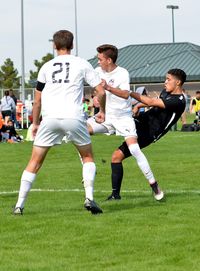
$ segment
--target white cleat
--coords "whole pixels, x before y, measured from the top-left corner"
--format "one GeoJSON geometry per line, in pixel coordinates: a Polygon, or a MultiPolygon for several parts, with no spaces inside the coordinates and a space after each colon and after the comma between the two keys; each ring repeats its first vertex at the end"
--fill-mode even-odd
{"type": "Polygon", "coordinates": [[[23,208],[17,207],[15,209],[14,207],[13,214],[16,215],[23,215],[23,208]]]}
{"type": "Polygon", "coordinates": [[[157,194],[154,193],[154,198],[158,201],[162,200],[164,197],[164,192],[160,190],[159,190],[157,194]]]}

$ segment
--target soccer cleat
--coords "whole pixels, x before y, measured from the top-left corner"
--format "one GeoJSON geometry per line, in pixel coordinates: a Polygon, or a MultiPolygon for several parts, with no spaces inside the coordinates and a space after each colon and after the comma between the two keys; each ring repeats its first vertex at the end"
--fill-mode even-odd
{"type": "Polygon", "coordinates": [[[152,189],[154,197],[157,201],[159,201],[163,199],[164,197],[164,192],[158,187],[158,183],[156,182],[150,185],[152,189]]]}
{"type": "Polygon", "coordinates": [[[154,198],[158,201],[162,200],[164,197],[164,192],[159,189],[158,192],[159,193],[154,193],[154,198]]]}
{"type": "Polygon", "coordinates": [[[13,211],[13,214],[16,215],[23,215],[23,209],[25,208],[15,207],[13,211]]]}
{"type": "Polygon", "coordinates": [[[87,198],[86,199],[84,203],[84,207],[93,214],[103,213],[102,209],[96,204],[96,202],[87,198]]]}
{"type": "Polygon", "coordinates": [[[119,195],[110,194],[112,195],[108,196],[106,200],[110,201],[113,200],[120,200],[121,198],[121,196],[119,195]]]}

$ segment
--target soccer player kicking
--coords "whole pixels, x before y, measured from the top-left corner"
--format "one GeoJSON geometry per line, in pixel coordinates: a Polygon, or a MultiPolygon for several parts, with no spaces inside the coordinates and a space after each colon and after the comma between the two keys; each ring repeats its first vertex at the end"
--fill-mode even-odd
{"type": "Polygon", "coordinates": [[[83,92],[84,80],[90,85],[96,89],[97,95],[100,102],[100,111],[97,116],[98,121],[102,122],[105,118],[105,91],[101,84],[101,79],[88,62],[83,59],[71,55],[71,51],[73,47],[73,34],[66,30],[62,30],[55,33],[53,37],[54,45],[57,52],[58,56],[44,64],[40,70],[38,75],[37,86],[35,92],[33,111],[33,126],[32,131],[35,138],[30,160],[21,177],[21,184],[18,199],[14,211],[15,215],[22,215],[24,207],[25,201],[35,179],[38,171],[42,165],[47,153],[52,146],[62,143],[63,136],[67,136],[73,143],[77,149],[82,159],[83,163],[82,173],[86,199],[84,203],[84,207],[93,214],[102,213],[101,209],[95,202],[93,198],[93,190],[96,168],[93,158],[91,142],[83,112],[83,92]],[[42,113],[42,122],[39,121],[41,111],[42,113]]]}
{"type": "MultiPolygon", "coordinates": [[[[154,142],[158,140],[167,133],[170,129],[178,120],[181,116],[185,109],[186,103],[183,93],[182,87],[186,79],[186,75],[184,71],[180,69],[172,69],[167,72],[165,83],[165,88],[160,94],[159,98],[152,98],[145,96],[133,92],[129,93],[127,90],[127,96],[131,95],[130,96],[141,102],[139,105],[138,103],[134,109],[136,115],[140,107],[152,107],[151,109],[140,115],[135,119],[136,126],[138,137],[138,143],[140,148],[144,148],[154,142]]],[[[127,158],[131,156],[129,149],[126,142],[123,142],[121,146],[112,154],[112,159],[111,166],[112,172],[111,176],[112,184],[112,194],[107,198],[111,200],[116,200],[121,199],[120,192],[121,185],[123,177],[123,170],[122,161],[127,158]]],[[[151,184],[152,189],[155,195],[156,195],[159,188],[156,181],[155,183],[151,184]]],[[[109,91],[114,94],[124,97],[124,93],[116,92],[116,90],[112,88],[109,88],[109,91]]]]}
{"type": "Polygon", "coordinates": [[[160,201],[164,196],[164,193],[159,189],[151,169],[147,160],[140,148],[137,141],[137,135],[136,131],[135,124],[132,117],[132,105],[131,98],[129,95],[129,91],[123,89],[130,89],[129,80],[129,75],[127,70],[123,68],[116,65],[116,63],[118,52],[117,48],[115,46],[106,44],[98,47],[97,49],[98,53],[98,62],[100,67],[96,69],[100,76],[103,80],[102,84],[106,90],[106,116],[105,122],[100,124],[95,121],[95,118],[91,118],[87,121],[90,134],[101,133],[109,133],[116,132],[116,135],[120,135],[124,137],[129,151],[131,155],[135,158],[139,167],[148,181],[152,187],[157,187],[155,198],[160,201]],[[121,95],[121,97],[115,96],[119,92],[121,95]]]}

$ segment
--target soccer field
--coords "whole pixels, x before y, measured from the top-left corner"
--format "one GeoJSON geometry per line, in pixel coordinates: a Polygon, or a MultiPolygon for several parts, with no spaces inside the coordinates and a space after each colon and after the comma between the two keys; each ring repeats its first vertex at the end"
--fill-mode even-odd
{"type": "Polygon", "coordinates": [[[121,201],[108,202],[104,200],[111,192],[110,169],[110,158],[113,151],[122,141],[121,137],[101,135],[92,137],[93,147],[97,169],[97,174],[95,184],[95,199],[105,212],[101,215],[92,215],[83,208],[84,193],[81,181],[81,165],[77,153],[71,144],[63,145],[51,149],[43,166],[39,173],[27,200],[23,216],[12,216],[12,206],[16,203],[21,174],[30,156],[32,144],[27,142],[19,144],[0,144],[1,161],[0,172],[0,271],[61,271],[65,270],[82,271],[102,271],[106,270],[125,271],[129,270],[140,271],[177,271],[200,270],[200,214],[199,210],[200,202],[199,163],[200,158],[199,149],[200,132],[169,132],[164,138],[144,150],[154,173],[166,195],[165,202],[156,202],[153,198],[146,180],[138,168],[133,158],[124,161],[124,180],[122,186],[121,201]]]}

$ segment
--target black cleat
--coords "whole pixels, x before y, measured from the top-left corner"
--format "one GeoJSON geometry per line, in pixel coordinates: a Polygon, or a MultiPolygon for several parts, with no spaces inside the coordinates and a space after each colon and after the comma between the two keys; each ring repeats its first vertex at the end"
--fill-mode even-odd
{"type": "Polygon", "coordinates": [[[93,214],[103,213],[102,209],[96,204],[96,202],[87,198],[86,199],[84,203],[84,207],[93,214]]]}
{"type": "Polygon", "coordinates": [[[15,207],[13,211],[13,214],[16,215],[23,215],[23,212],[24,208],[16,207],[15,207]]]}
{"type": "Polygon", "coordinates": [[[115,195],[111,194],[106,200],[110,201],[113,200],[121,200],[121,196],[119,195],[115,195]]]}

